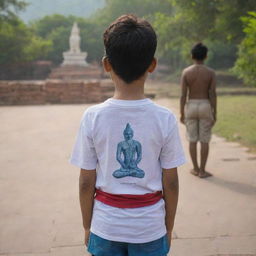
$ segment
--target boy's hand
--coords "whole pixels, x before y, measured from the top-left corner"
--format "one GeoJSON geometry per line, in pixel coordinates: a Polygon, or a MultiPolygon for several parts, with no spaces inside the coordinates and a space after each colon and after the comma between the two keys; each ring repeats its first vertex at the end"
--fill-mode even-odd
{"type": "Polygon", "coordinates": [[[217,119],[216,115],[215,114],[213,118],[214,120],[213,125],[216,123],[217,119]]]}
{"type": "Polygon", "coordinates": [[[85,235],[84,242],[87,247],[88,245],[88,243],[90,234],[90,230],[85,230],[85,235]]]}
{"type": "Polygon", "coordinates": [[[168,241],[169,243],[169,247],[171,247],[172,233],[173,232],[167,232],[168,241]]]}
{"type": "Polygon", "coordinates": [[[84,243],[87,246],[89,238],[90,233],[90,229],[92,216],[94,200],[95,191],[96,177],[96,170],[91,170],[81,169],[80,173],[79,182],[79,194],[80,204],[82,216],[83,221],[82,221],[85,233],[84,243]]]}
{"type": "Polygon", "coordinates": [[[180,120],[181,123],[184,124],[185,124],[185,119],[184,115],[181,115],[180,120]]]}

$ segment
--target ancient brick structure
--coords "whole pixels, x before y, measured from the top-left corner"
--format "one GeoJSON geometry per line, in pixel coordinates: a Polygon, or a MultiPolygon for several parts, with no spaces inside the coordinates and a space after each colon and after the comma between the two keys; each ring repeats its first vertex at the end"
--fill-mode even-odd
{"type": "Polygon", "coordinates": [[[58,104],[88,103],[95,103],[100,102],[111,96],[113,92],[113,85],[108,82],[103,82],[101,86],[101,80],[68,80],[70,81],[49,79],[44,81],[0,81],[0,105],[20,105],[43,104],[49,103],[58,104]]]}
{"type": "Polygon", "coordinates": [[[49,76],[49,79],[55,79],[70,80],[95,79],[99,79],[102,77],[102,73],[103,73],[100,67],[96,65],[91,65],[86,67],[78,66],[61,66],[54,69],[52,71],[49,76]]]}
{"type": "Polygon", "coordinates": [[[10,64],[1,64],[0,67],[0,80],[43,80],[47,78],[51,72],[51,70],[53,66],[52,62],[48,61],[35,61],[33,62],[29,62],[10,64]]]}

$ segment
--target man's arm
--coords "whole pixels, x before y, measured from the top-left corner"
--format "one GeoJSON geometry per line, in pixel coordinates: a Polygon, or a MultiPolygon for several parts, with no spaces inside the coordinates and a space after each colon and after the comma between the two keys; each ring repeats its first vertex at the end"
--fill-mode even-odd
{"type": "Polygon", "coordinates": [[[80,173],[79,182],[79,192],[80,204],[83,222],[83,226],[85,230],[85,243],[87,246],[88,238],[89,238],[91,222],[93,209],[94,199],[95,190],[96,176],[96,170],[87,170],[81,169],[80,173]]]}
{"type": "Polygon", "coordinates": [[[181,90],[180,107],[180,116],[181,114],[180,119],[181,123],[185,124],[185,117],[184,110],[187,98],[187,86],[184,72],[182,73],[181,82],[181,90]]]}
{"type": "Polygon", "coordinates": [[[179,184],[178,177],[177,168],[172,168],[174,169],[163,169],[163,182],[162,180],[163,186],[163,195],[165,203],[166,217],[165,221],[167,230],[167,234],[169,239],[170,246],[171,244],[171,236],[174,224],[175,216],[177,207],[179,190],[179,184]]]}
{"type": "Polygon", "coordinates": [[[217,113],[217,103],[216,86],[216,77],[215,73],[213,73],[211,82],[209,90],[209,98],[210,102],[213,112],[214,123],[215,121],[216,123],[217,113]]]}

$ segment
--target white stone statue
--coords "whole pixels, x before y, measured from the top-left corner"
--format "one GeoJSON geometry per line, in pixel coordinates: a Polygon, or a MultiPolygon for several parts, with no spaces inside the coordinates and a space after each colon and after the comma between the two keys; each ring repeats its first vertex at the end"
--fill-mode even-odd
{"type": "Polygon", "coordinates": [[[71,33],[70,40],[69,39],[70,45],[70,52],[76,53],[80,53],[81,52],[80,47],[81,38],[80,37],[80,31],[78,27],[77,23],[74,23],[71,33]]]}
{"type": "Polygon", "coordinates": [[[63,53],[64,61],[62,64],[62,66],[88,66],[88,63],[86,62],[87,52],[81,52],[80,45],[81,40],[80,35],[80,31],[78,26],[77,23],[74,23],[71,33],[69,41],[70,46],[70,50],[67,52],[65,52],[63,53]]]}

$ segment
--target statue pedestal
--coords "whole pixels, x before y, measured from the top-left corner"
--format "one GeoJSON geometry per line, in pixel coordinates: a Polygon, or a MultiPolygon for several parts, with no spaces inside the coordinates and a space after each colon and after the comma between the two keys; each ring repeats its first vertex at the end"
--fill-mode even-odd
{"type": "Polygon", "coordinates": [[[71,80],[77,80],[96,79],[101,79],[102,71],[101,67],[96,65],[92,65],[92,64],[86,66],[84,65],[74,65],[66,64],[68,65],[63,65],[59,67],[53,69],[51,73],[48,78],[51,79],[71,80]]]}
{"type": "Polygon", "coordinates": [[[82,66],[84,67],[89,65],[86,61],[87,53],[85,52],[76,52],[78,53],[72,52],[64,52],[63,54],[64,60],[62,64],[62,66],[82,66]]]}

